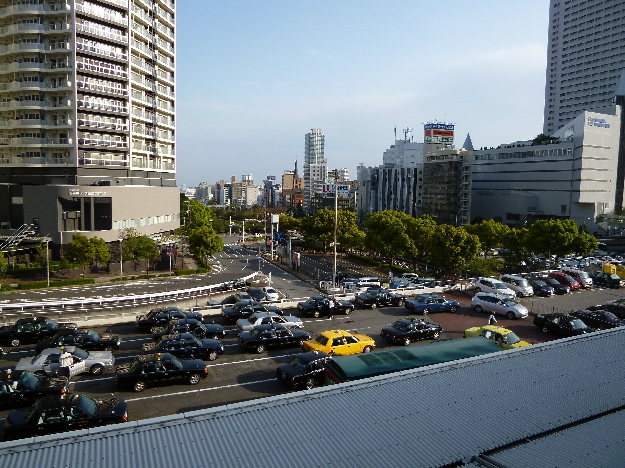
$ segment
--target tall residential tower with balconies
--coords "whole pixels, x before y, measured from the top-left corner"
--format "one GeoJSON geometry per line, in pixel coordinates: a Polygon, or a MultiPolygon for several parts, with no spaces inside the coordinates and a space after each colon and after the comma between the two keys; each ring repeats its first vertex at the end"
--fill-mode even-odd
{"type": "Polygon", "coordinates": [[[179,195],[175,183],[176,156],[175,145],[175,4],[170,0],[0,0],[0,228],[8,232],[25,224],[37,224],[42,235],[50,235],[55,243],[69,243],[74,232],[111,241],[117,239],[121,230],[131,227],[146,234],[172,230],[179,225],[179,195]]]}

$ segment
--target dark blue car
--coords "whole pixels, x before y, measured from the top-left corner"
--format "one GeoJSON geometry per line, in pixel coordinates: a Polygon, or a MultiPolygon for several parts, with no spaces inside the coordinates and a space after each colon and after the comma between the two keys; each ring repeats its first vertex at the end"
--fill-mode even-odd
{"type": "Polygon", "coordinates": [[[448,312],[455,313],[460,308],[460,304],[455,300],[450,300],[437,294],[421,294],[412,299],[405,301],[405,307],[409,310],[421,314],[427,314],[435,312],[448,312]]]}

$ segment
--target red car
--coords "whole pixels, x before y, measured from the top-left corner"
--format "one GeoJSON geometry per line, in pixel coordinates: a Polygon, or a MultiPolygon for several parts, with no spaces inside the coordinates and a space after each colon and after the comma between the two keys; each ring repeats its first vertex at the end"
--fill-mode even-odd
{"type": "Polygon", "coordinates": [[[578,290],[580,289],[580,285],[574,278],[567,274],[563,272],[552,272],[548,274],[549,277],[554,279],[562,284],[570,287],[571,291],[578,290]]]}

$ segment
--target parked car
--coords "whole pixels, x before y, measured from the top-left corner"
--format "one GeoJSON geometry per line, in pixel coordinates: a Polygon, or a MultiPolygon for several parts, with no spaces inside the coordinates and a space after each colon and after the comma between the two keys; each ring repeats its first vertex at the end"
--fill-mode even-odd
{"type": "Polygon", "coordinates": [[[514,300],[494,294],[488,293],[478,293],[473,296],[471,303],[471,307],[477,312],[491,312],[495,314],[507,316],[509,319],[520,318],[526,318],[529,314],[527,308],[514,300]]]}
{"type": "Polygon", "coordinates": [[[220,305],[232,305],[242,301],[249,301],[253,300],[252,296],[248,292],[244,291],[240,291],[235,294],[228,296],[221,301],[220,305]]]}
{"type": "Polygon", "coordinates": [[[580,335],[592,332],[593,330],[577,317],[571,315],[559,313],[553,313],[551,314],[540,314],[535,316],[533,323],[542,329],[545,333],[549,332],[565,336],[567,337],[580,335]]]}
{"type": "MultiPolygon", "coordinates": [[[[299,302],[297,306],[298,309],[301,313],[318,317],[322,315],[329,315],[329,296],[312,296],[307,301],[299,302]]],[[[346,301],[339,300],[334,303],[333,313],[338,314],[342,313],[348,315],[355,309],[355,305],[353,303],[346,301]]]]}
{"type": "Polygon", "coordinates": [[[488,325],[480,327],[473,327],[465,330],[463,337],[465,338],[481,336],[494,341],[503,349],[506,350],[529,346],[531,346],[531,344],[520,339],[515,333],[508,329],[494,325],[488,325]]]}
{"type": "Polygon", "coordinates": [[[507,286],[502,281],[492,278],[482,277],[475,280],[473,289],[477,292],[485,292],[497,294],[513,298],[516,297],[516,292],[511,289],[507,286]]]}
{"type": "Polygon", "coordinates": [[[266,295],[262,290],[262,289],[255,287],[249,287],[247,291],[253,300],[258,301],[264,301],[268,299],[266,299],[266,295]]]}
{"type": "Polygon", "coordinates": [[[33,317],[20,319],[14,324],[0,327],[0,342],[8,344],[11,346],[19,346],[21,343],[36,342],[44,338],[52,336],[60,330],[68,328],[75,328],[78,326],[74,323],[59,323],[44,317],[33,317]]]}
{"type": "Polygon", "coordinates": [[[289,363],[279,366],[276,370],[276,378],[283,384],[294,390],[300,388],[311,389],[316,386],[324,385],[325,381],[325,364],[333,358],[326,353],[325,352],[309,352],[296,355],[289,363]]]}
{"type": "Polygon", "coordinates": [[[592,288],[594,282],[591,276],[585,271],[578,268],[562,267],[561,271],[572,277],[579,283],[580,287],[585,289],[592,288]]]}
{"type": "Polygon", "coordinates": [[[34,357],[25,357],[20,359],[15,366],[15,370],[22,371],[29,371],[41,375],[53,376],[62,372],[61,365],[61,354],[65,352],[71,354],[73,359],[73,363],[70,367],[69,372],[69,377],[84,373],[88,373],[92,375],[101,375],[105,369],[112,369],[114,365],[115,359],[111,351],[86,351],[74,346],[68,346],[63,348],[48,348],[43,350],[34,357]]]}
{"type": "Polygon", "coordinates": [[[610,288],[614,288],[619,289],[622,283],[622,279],[618,275],[614,274],[610,274],[599,271],[594,271],[590,273],[590,274],[594,284],[597,286],[600,286],[610,288]]]}
{"type": "Polygon", "coordinates": [[[99,335],[96,331],[85,329],[71,328],[58,331],[54,336],[38,341],[35,348],[35,352],[38,353],[44,349],[53,347],[70,346],[76,346],[87,351],[94,350],[119,350],[121,346],[121,340],[119,336],[108,333],[99,335]]]}
{"type": "Polygon", "coordinates": [[[563,272],[553,271],[548,274],[547,276],[554,279],[560,283],[569,287],[571,291],[575,291],[580,289],[580,284],[571,276],[563,272]]]}
{"type": "Polygon", "coordinates": [[[548,297],[555,295],[555,289],[544,281],[542,279],[529,277],[531,278],[527,278],[528,283],[533,289],[535,296],[548,297]]]}
{"type": "Polygon", "coordinates": [[[602,329],[609,329],[623,326],[625,323],[622,319],[618,317],[613,313],[608,311],[602,310],[590,311],[576,310],[569,313],[571,315],[580,319],[587,325],[592,328],[597,330],[602,329]]]}
{"type": "Polygon", "coordinates": [[[218,356],[224,354],[224,347],[220,340],[206,339],[200,340],[190,333],[180,333],[173,335],[164,335],[159,341],[144,343],[142,347],[143,354],[164,353],[168,353],[182,359],[200,359],[212,361],[217,359],[218,356]]]}
{"type": "Polygon", "coordinates": [[[273,312],[279,315],[283,314],[282,308],[275,306],[264,305],[257,301],[243,301],[236,303],[233,307],[229,307],[222,309],[222,316],[227,322],[232,323],[239,319],[248,317],[256,312],[273,312]]]}
{"type": "Polygon", "coordinates": [[[404,295],[392,292],[380,290],[378,292],[361,294],[356,296],[355,302],[360,306],[364,308],[368,307],[373,309],[379,307],[387,306],[400,307],[404,305],[406,298],[404,295]]]}
{"type": "Polygon", "coordinates": [[[413,312],[426,315],[427,314],[437,312],[448,312],[455,313],[460,307],[459,301],[451,300],[437,294],[419,294],[413,299],[407,300],[405,303],[405,308],[413,312]]]}
{"type": "Polygon", "coordinates": [[[566,285],[561,283],[553,278],[546,276],[539,276],[534,278],[543,281],[547,284],[553,288],[556,295],[562,295],[567,294],[571,292],[571,288],[566,285]]]}
{"type": "Polygon", "coordinates": [[[248,331],[241,332],[238,337],[238,345],[246,351],[253,350],[259,354],[263,353],[266,349],[273,347],[290,346],[302,346],[304,342],[310,339],[309,333],[302,330],[293,329],[289,329],[279,324],[274,325],[260,325],[248,331]]]}
{"type": "Polygon", "coordinates": [[[265,299],[269,301],[278,301],[280,300],[280,296],[277,290],[269,286],[261,287],[261,291],[265,294],[265,299]]]}
{"type": "Polygon", "coordinates": [[[609,302],[605,304],[592,306],[586,308],[586,310],[592,311],[601,310],[609,311],[619,318],[621,319],[625,319],[625,302],[619,302],[623,299],[612,302],[609,302]]]}
{"type": "Polygon", "coordinates": [[[158,353],[138,356],[133,362],[116,366],[116,385],[122,387],[130,387],[136,392],[142,392],[148,387],[186,382],[192,385],[198,384],[200,380],[208,377],[208,368],[203,360],[191,359],[181,360],[168,353],[163,354],[158,353]]]}
{"type": "Polygon", "coordinates": [[[8,403],[12,406],[16,406],[48,395],[62,395],[68,393],[69,386],[69,382],[68,378],[63,376],[53,377],[37,375],[29,371],[17,371],[7,370],[0,378],[0,403],[8,403]]]}
{"type": "Polygon", "coordinates": [[[171,321],[165,326],[160,326],[152,327],[150,331],[152,333],[154,341],[156,341],[164,335],[168,335],[182,333],[190,333],[198,339],[203,339],[205,338],[219,340],[225,338],[226,334],[222,325],[212,323],[210,324],[205,324],[195,319],[177,319],[171,321]]]}
{"type": "Polygon", "coordinates": [[[369,336],[362,334],[352,334],[345,330],[328,330],[321,333],[311,340],[305,341],[302,346],[305,351],[316,351],[325,352],[326,354],[347,355],[362,353],[366,353],[372,350],[375,346],[375,341],[369,336]]]}
{"type": "Polygon", "coordinates": [[[96,400],[84,394],[71,394],[67,395],[52,395],[41,398],[26,410],[12,410],[4,421],[1,431],[2,441],[12,440],[21,438],[41,436],[61,432],[80,429],[85,429],[110,424],[126,422],[128,418],[127,403],[122,399],[111,397],[96,400]]]}
{"type": "Polygon", "coordinates": [[[239,332],[252,330],[255,327],[261,325],[280,324],[286,328],[293,329],[303,329],[304,327],[302,320],[294,316],[281,316],[277,314],[269,312],[256,312],[245,319],[239,319],[236,323],[239,332]]]}
{"type": "Polygon", "coordinates": [[[136,327],[140,330],[148,330],[155,326],[164,326],[172,320],[179,319],[195,319],[200,321],[204,320],[202,314],[198,312],[182,312],[178,307],[162,307],[153,309],[146,314],[136,316],[136,327]]]}
{"type": "Polygon", "coordinates": [[[442,327],[438,324],[426,322],[420,319],[412,317],[398,319],[391,326],[381,329],[380,336],[393,344],[397,344],[410,345],[412,341],[429,340],[437,340],[443,331],[442,327]]]}
{"type": "Polygon", "coordinates": [[[527,279],[522,277],[518,275],[508,274],[503,274],[500,279],[509,288],[515,291],[517,297],[526,297],[534,295],[534,290],[527,280],[527,279]]]}

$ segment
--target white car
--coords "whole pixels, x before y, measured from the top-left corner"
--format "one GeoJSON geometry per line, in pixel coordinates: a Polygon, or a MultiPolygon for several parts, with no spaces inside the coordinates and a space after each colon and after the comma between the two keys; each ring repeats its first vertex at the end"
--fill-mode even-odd
{"type": "Polygon", "coordinates": [[[472,298],[471,307],[477,312],[492,312],[497,315],[504,315],[510,319],[517,318],[526,318],[529,314],[527,308],[521,304],[511,299],[510,299],[490,293],[478,293],[472,298]]]}
{"type": "Polygon", "coordinates": [[[100,375],[106,369],[113,369],[115,361],[114,357],[111,351],[85,351],[80,348],[73,346],[66,346],[63,351],[59,348],[47,348],[34,357],[25,357],[20,359],[15,366],[15,370],[22,371],[30,371],[39,375],[56,375],[61,369],[61,354],[64,352],[71,354],[73,362],[69,367],[70,377],[84,373],[89,373],[93,375],[100,375]]]}
{"type": "Polygon", "coordinates": [[[509,288],[501,281],[494,278],[482,277],[475,280],[474,285],[474,290],[477,292],[486,292],[496,294],[510,298],[516,298],[516,292],[509,288]]]}
{"type": "Polygon", "coordinates": [[[262,287],[261,289],[265,294],[267,300],[272,301],[276,301],[280,300],[280,296],[278,292],[278,291],[271,287],[267,286],[266,287],[262,287]]]}
{"type": "Polygon", "coordinates": [[[282,324],[285,328],[294,329],[304,329],[304,324],[298,317],[290,316],[281,316],[273,312],[256,312],[246,319],[240,319],[236,321],[237,328],[239,332],[248,331],[259,325],[282,324]]]}

